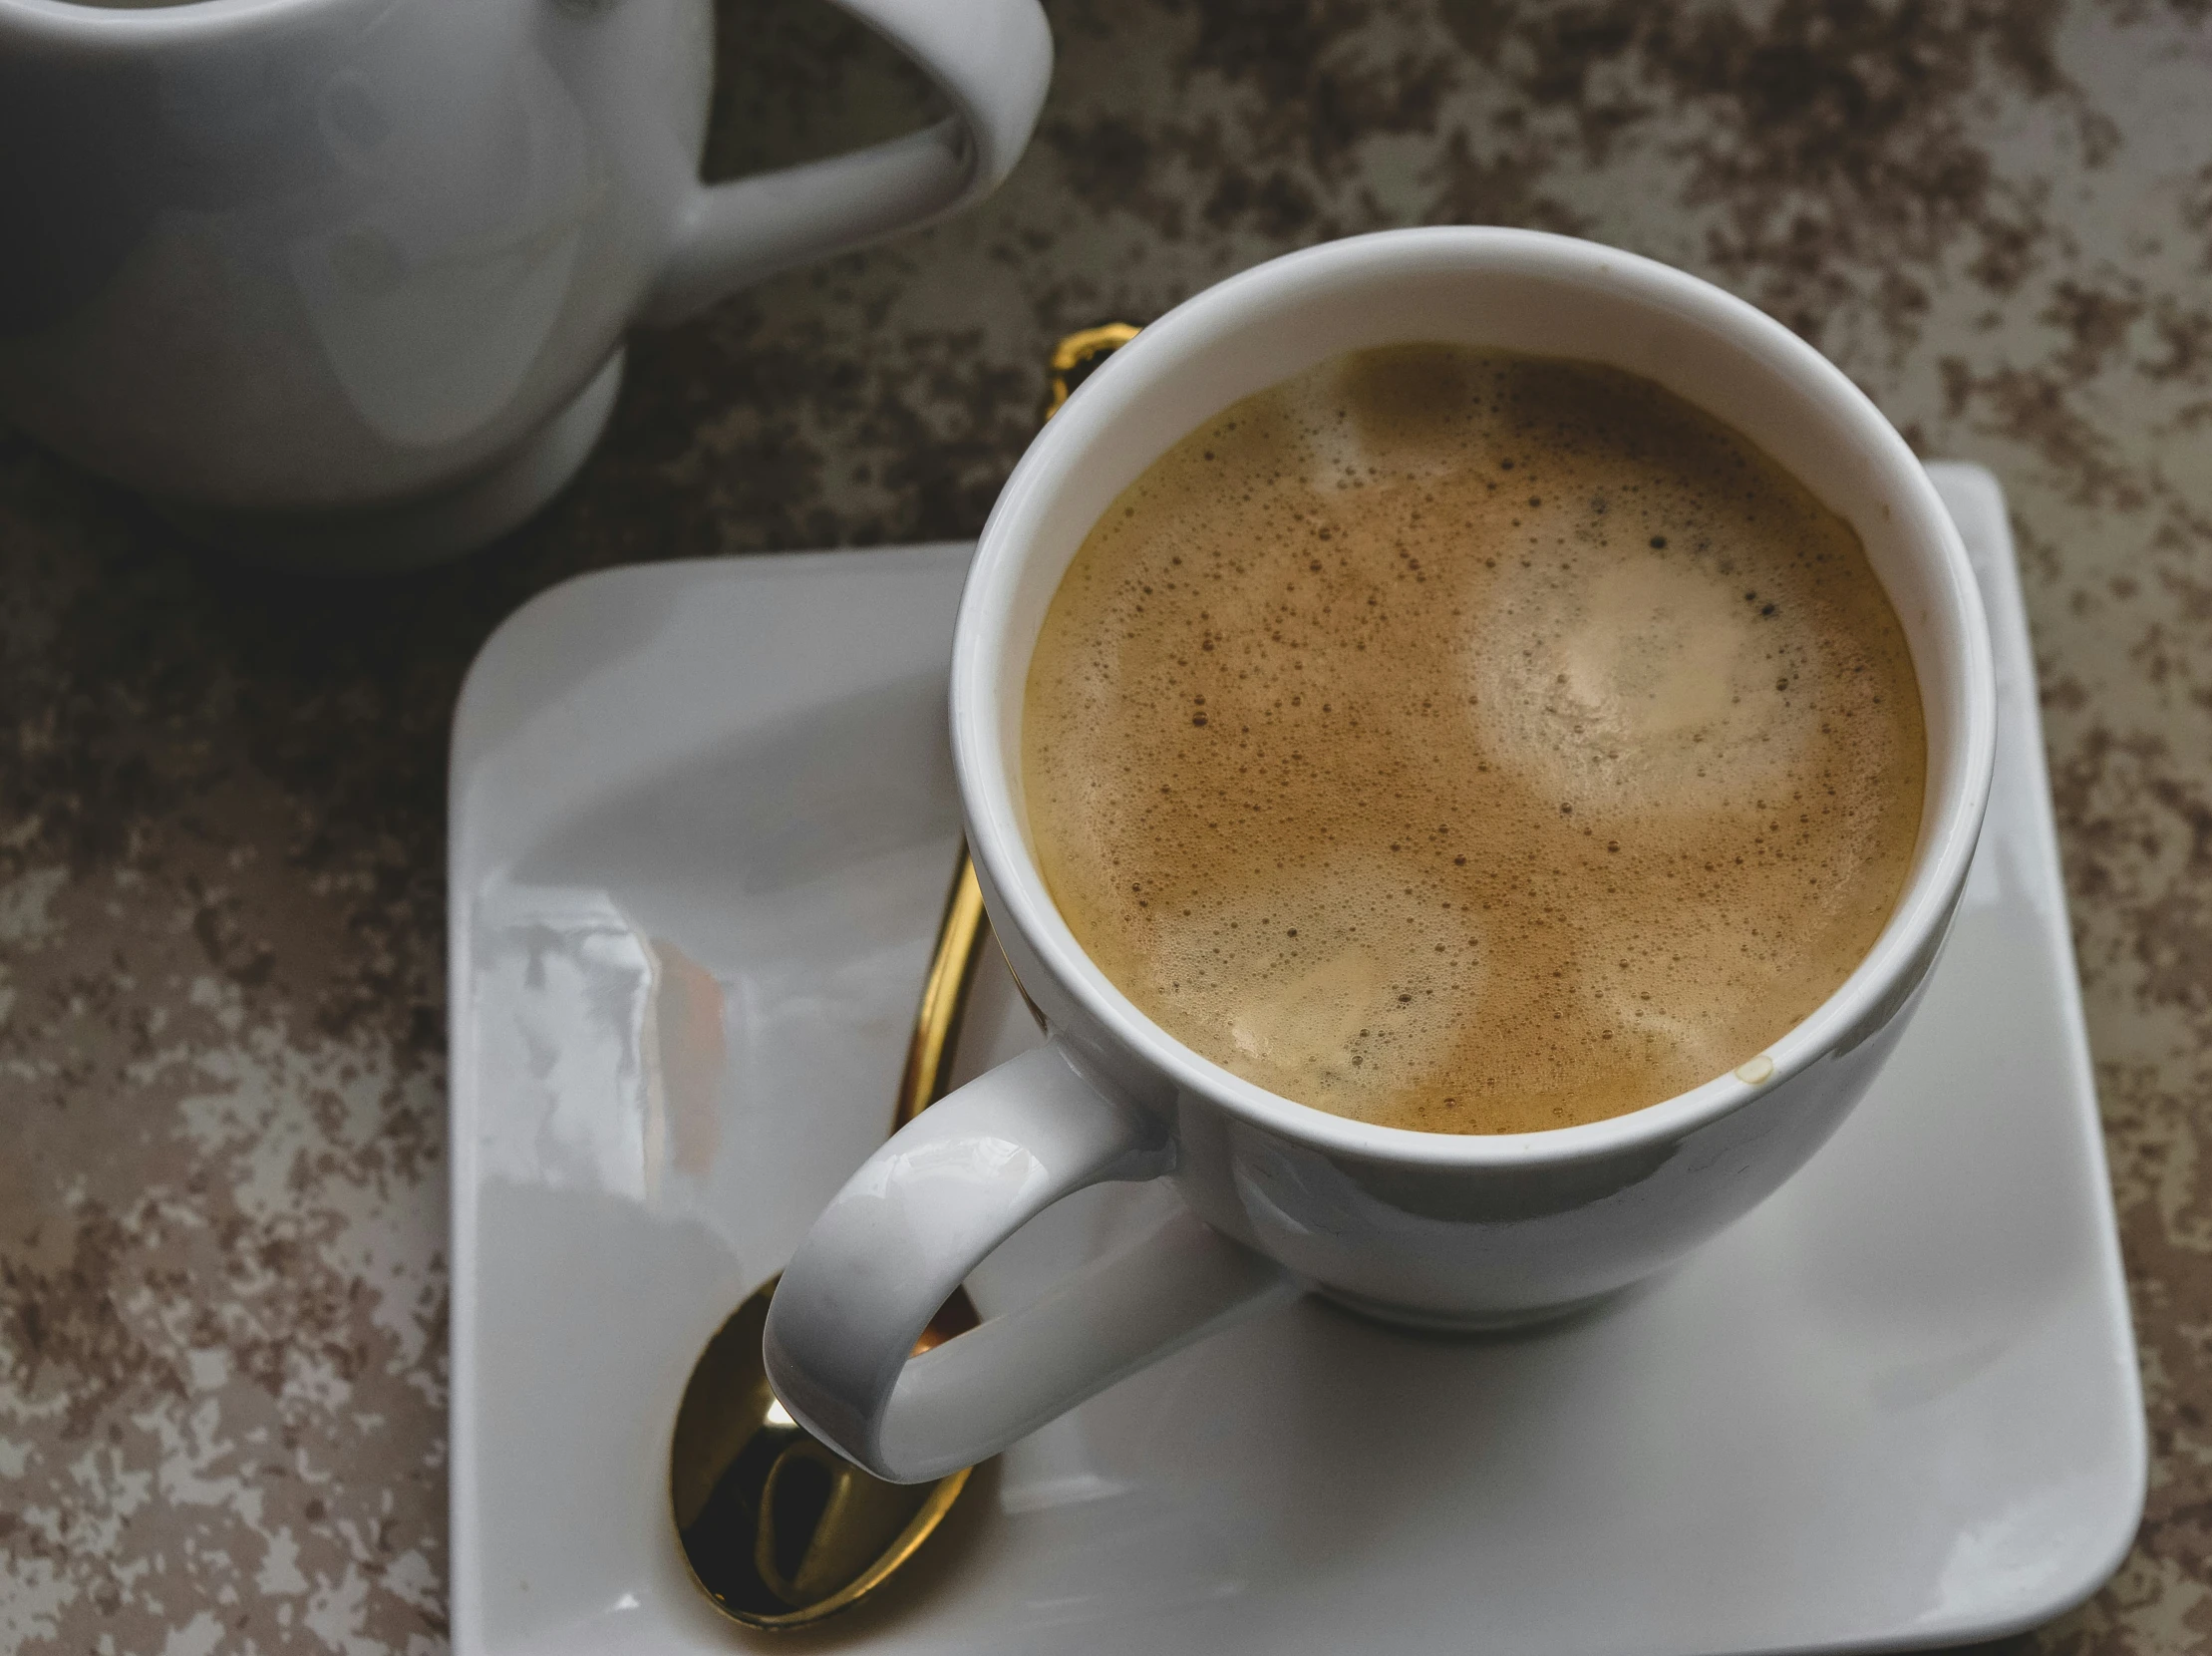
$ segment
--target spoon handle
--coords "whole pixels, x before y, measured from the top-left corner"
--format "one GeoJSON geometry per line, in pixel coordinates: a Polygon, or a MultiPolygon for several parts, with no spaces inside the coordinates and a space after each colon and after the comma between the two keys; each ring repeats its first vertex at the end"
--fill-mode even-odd
{"type": "MultiPolygon", "coordinates": [[[[981,950],[985,919],[980,889],[968,851],[963,843],[924,987],[897,1094],[892,1131],[897,1132],[948,1091],[958,1038],[981,950]]],[[[1110,322],[1065,335],[1048,361],[1048,397],[1044,418],[1050,421],[1090,372],[1139,331],[1134,324],[1110,322]]]]}
{"type": "Polygon", "coordinates": [[[896,1099],[892,1132],[902,1128],[947,1091],[959,1034],[985,935],[984,907],[974,866],[963,843],[938,935],[936,949],[926,977],[896,1099]]]}

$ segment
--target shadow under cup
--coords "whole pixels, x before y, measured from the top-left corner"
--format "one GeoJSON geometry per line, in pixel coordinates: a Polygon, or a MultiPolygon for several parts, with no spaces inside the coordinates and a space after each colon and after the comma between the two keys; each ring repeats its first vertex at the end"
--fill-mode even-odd
{"type": "Polygon", "coordinates": [[[1947,930],[1982,822],[1994,750],[1994,679],[1980,598],[1954,525],[1905,442],[1847,378],[1779,324],[1710,284],[1649,260],[1570,238],[1508,230],[1439,227],[1352,238],[1273,261],[1197,295],[1115,353],[1043,432],[1013,476],[983,535],[956,634],[952,695],[955,757],[979,875],[1002,946],[1056,1036],[1117,1089],[1173,1122],[1180,1193],[1208,1223],[1273,1257],[1310,1286],[1388,1320],[1464,1327],[1516,1322],[1573,1308],[1651,1272],[1747,1211],[1803,1163],[1863,1093],[1902,1028],[1947,930]],[[1854,528],[1907,636],[1929,743],[1923,813],[1911,872],[1886,926],[1860,965],[1813,1014],[1741,1070],[1619,1118],[1531,1135],[1445,1136],[1349,1121],[1273,1095],[1203,1059],[1154,1025],[1093,965],[1058,912],[1036,865],[1022,791],[1021,716],[1031,654],[1063,574],[1106,505],[1170,446],[1229,405],[1347,351],[1434,341],[1596,362],[1651,379],[1746,435],[1854,528]]]}

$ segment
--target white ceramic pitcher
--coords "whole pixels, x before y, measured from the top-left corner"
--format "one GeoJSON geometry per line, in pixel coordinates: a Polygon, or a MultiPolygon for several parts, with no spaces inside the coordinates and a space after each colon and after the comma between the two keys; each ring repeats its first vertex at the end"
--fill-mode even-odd
{"type": "Polygon", "coordinates": [[[629,325],[674,320],[759,277],[925,222],[979,197],[1006,175],[1029,139],[1050,78],[1052,42],[1037,0],[836,0],[920,64],[956,111],[937,127],[851,155],[711,186],[698,179],[715,59],[711,0],[202,0],[148,7],[0,0],[0,416],[58,452],[137,491],[201,537],[306,567],[374,569],[428,561],[489,540],[540,506],[581,464],[612,407],[629,325]]]}

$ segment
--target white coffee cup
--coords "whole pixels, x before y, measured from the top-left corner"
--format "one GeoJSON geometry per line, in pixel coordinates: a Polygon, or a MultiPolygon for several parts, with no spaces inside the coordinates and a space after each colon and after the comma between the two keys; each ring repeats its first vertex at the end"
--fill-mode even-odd
{"type": "Polygon", "coordinates": [[[848,156],[709,186],[698,179],[715,60],[712,0],[209,0],[148,7],[0,0],[0,417],[82,465],[127,485],[205,539],[317,568],[398,567],[460,551],[502,532],[545,501],[581,464],[611,409],[629,325],[674,320],[757,278],[931,220],[986,193],[1011,169],[1030,136],[1051,75],[1052,41],[1037,0],[836,0],[921,65],[956,112],[938,127],[848,156]]]}
{"type": "Polygon", "coordinates": [[[1897,433],[1843,375],[1785,328],[1715,287],[1658,263],[1571,238],[1502,229],[1430,228],[1356,237],[1277,259],[1200,294],[1139,334],[1085,385],[1031,447],[988,520],[958,616],[951,689],[954,752],[972,850],[997,938],[1050,1029],[1049,1043],[956,1091],[895,1136],[854,1174],[801,1242],[774,1298],[764,1343],[771,1383],[795,1418],[864,1468],[895,1481],[925,1480],[983,1459],[1126,1374],[1272,1298],[1310,1289],[1381,1320],[1443,1330],[1501,1327],[1583,1307],[1671,1262],[1760,1202],[1811,1156],[1865,1091],[1908,1020],[1948,929],[1984,815],[1993,761],[1995,690],[1983,606],[1960,539],[1925,474],[1897,433]],[[1822,1007],[1734,1073],[1624,1117],[1549,1132],[1493,1137],[1428,1134],[1345,1120],[1273,1095],[1202,1058],[1155,1025],[1089,960],[1058,911],[1034,860],[1022,790],[1020,728],[1030,658],[1059,579],[1102,510],[1165,449],[1223,407],[1346,350],[1427,339],[1592,360],[1647,376],[1747,433],[1855,527],[1905,629],[1924,706],[1929,763],[1920,837],[1906,888],[1869,955],[1822,1007]],[[1057,1198],[1100,1180],[1171,1177],[1189,1210],[1128,1252],[1094,1264],[1031,1305],[910,1358],[935,1308],[990,1250],[1057,1198]]]}

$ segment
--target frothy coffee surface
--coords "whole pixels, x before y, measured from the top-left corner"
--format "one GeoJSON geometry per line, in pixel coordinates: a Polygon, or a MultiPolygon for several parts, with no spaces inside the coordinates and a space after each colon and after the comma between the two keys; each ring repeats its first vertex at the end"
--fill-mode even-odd
{"type": "Polygon", "coordinates": [[[1173,447],[1108,508],[1062,579],[1030,668],[1023,738],[1026,803],[1041,867],[1066,920],[1097,963],[1147,1015],[1194,1050],[1275,1093],[1349,1117],[1441,1133],[1519,1133],[1604,1119],[1678,1095],[1752,1058],[1825,1000],[1867,952],[1902,890],[1921,816],[1926,737],[1904,635],[1852,529],[1742,436],[1651,382],[1588,364],[1425,344],[1351,354],[1238,404],[1173,447]]]}

